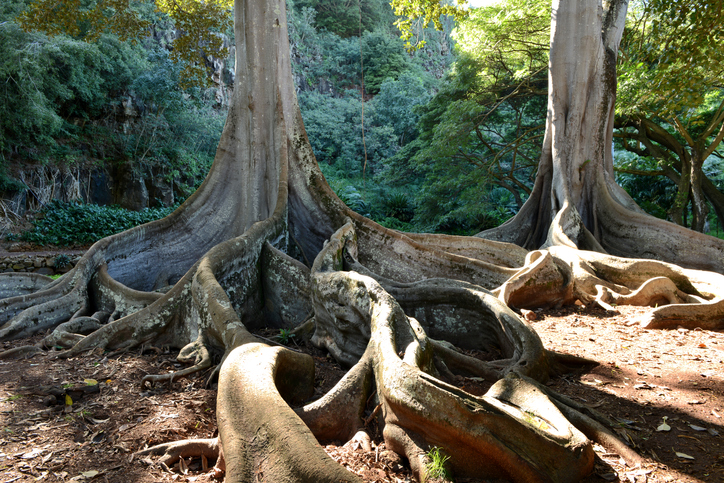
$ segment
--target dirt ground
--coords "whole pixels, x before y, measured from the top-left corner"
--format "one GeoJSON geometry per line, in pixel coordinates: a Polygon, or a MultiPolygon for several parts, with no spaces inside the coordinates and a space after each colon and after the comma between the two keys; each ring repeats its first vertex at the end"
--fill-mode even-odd
{"type": "MultiPolygon", "coordinates": [[[[126,483],[147,483],[168,481],[213,482],[211,465],[194,458],[168,471],[133,453],[153,444],[189,438],[208,438],[216,435],[215,410],[215,386],[205,387],[208,372],[152,388],[139,385],[143,376],[177,370],[176,353],[164,348],[145,347],[132,352],[108,353],[97,351],[75,359],[53,360],[48,353],[27,359],[0,362],[0,483],[76,481],[126,483]]],[[[621,307],[618,314],[572,307],[557,311],[539,311],[531,323],[549,349],[594,359],[600,364],[588,370],[555,378],[549,384],[552,388],[602,412],[619,423],[615,430],[648,460],[645,465],[630,467],[618,456],[597,445],[595,472],[584,482],[724,482],[724,333],[695,330],[650,331],[629,324],[648,309],[621,307]]],[[[327,445],[328,454],[370,482],[412,482],[406,463],[385,449],[373,419],[369,430],[376,443],[371,452],[352,446],[327,445]]],[[[344,372],[323,351],[292,344],[293,348],[313,354],[317,368],[316,392],[321,396],[344,372]]],[[[6,341],[0,349],[6,349],[38,340],[6,341]]],[[[461,378],[460,385],[475,390],[475,383],[461,378]]]]}

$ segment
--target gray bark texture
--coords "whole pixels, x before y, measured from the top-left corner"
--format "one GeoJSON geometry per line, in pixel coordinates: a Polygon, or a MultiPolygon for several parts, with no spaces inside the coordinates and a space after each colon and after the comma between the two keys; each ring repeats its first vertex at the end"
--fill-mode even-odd
{"type": "MultiPolygon", "coordinates": [[[[660,305],[647,322],[651,327],[685,323],[695,311],[697,324],[719,328],[722,318],[721,245],[699,238],[703,259],[679,252],[684,231],[674,232],[641,214],[613,183],[610,149],[616,50],[627,3],[566,0],[554,3],[548,131],[536,191],[518,219],[495,232],[493,238],[525,232],[518,245],[533,245],[534,251],[506,242],[474,237],[402,233],[386,229],[348,209],[329,188],[317,166],[302,123],[292,80],[284,0],[240,1],[236,4],[237,78],[230,112],[213,168],[201,188],[169,217],[98,241],[69,274],[56,281],[30,277],[0,277],[0,339],[12,339],[51,329],[47,344],[68,344],[61,357],[74,357],[93,348],[124,349],[151,343],[180,347],[179,360],[189,365],[176,373],[145,377],[144,385],[171,380],[218,364],[218,439],[172,442],[149,449],[165,465],[189,453],[217,457],[217,468],[229,482],[319,482],[360,481],[326,455],[319,443],[332,439],[365,441],[365,414],[374,414],[387,446],[407,459],[418,482],[428,481],[428,451],[436,446],[449,456],[449,469],[457,475],[531,482],[576,482],[593,469],[592,439],[633,461],[638,457],[613,435],[605,418],[546,389],[545,380],[576,358],[546,351],[534,330],[511,309],[581,302],[606,307],[623,303],[660,305]],[[252,334],[261,327],[291,328],[350,368],[346,376],[324,397],[312,402],[313,358],[266,343],[252,334]],[[491,385],[485,396],[474,396],[450,384],[456,375],[475,377],[491,385]],[[465,354],[464,349],[500,352],[500,360],[484,362],[465,354]],[[659,260],[623,258],[650,254],[712,271],[693,270],[659,260]],[[660,234],[662,245],[644,243],[660,234]]],[[[1,357],[42,350],[33,346],[1,357]]]]}

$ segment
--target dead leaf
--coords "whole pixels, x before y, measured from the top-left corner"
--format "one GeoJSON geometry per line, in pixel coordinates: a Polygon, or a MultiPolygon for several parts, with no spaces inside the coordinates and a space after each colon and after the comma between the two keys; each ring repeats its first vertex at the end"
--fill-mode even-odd
{"type": "Polygon", "coordinates": [[[692,460],[696,459],[692,456],[684,453],[679,452],[675,452],[676,456],[686,459],[692,460]]]}
{"type": "Polygon", "coordinates": [[[657,427],[657,431],[669,431],[672,429],[671,428],[666,422],[667,419],[669,419],[665,416],[664,415],[662,424],[657,427]]]}
{"type": "Polygon", "coordinates": [[[104,423],[110,420],[110,418],[104,419],[97,419],[90,416],[86,416],[87,421],[88,420],[94,424],[99,424],[104,423]]]}
{"type": "Polygon", "coordinates": [[[94,386],[98,384],[98,381],[94,379],[90,379],[90,378],[88,379],[84,379],[84,382],[89,386],[94,386]]]}
{"type": "Polygon", "coordinates": [[[23,459],[33,459],[41,455],[43,451],[44,450],[37,448],[35,448],[29,452],[25,453],[20,457],[23,459]]]}
{"type": "Polygon", "coordinates": [[[74,403],[73,402],[72,398],[68,395],[66,393],[65,398],[65,404],[66,406],[70,406],[74,403]]]}
{"type": "Polygon", "coordinates": [[[689,427],[694,430],[697,431],[705,431],[708,429],[703,427],[691,424],[689,424],[689,427]]]}
{"type": "Polygon", "coordinates": [[[537,319],[535,312],[525,309],[521,309],[521,315],[527,320],[532,321],[537,319]]]}
{"type": "Polygon", "coordinates": [[[179,469],[181,473],[185,475],[188,474],[188,467],[183,457],[182,456],[179,460],[179,469]]]}

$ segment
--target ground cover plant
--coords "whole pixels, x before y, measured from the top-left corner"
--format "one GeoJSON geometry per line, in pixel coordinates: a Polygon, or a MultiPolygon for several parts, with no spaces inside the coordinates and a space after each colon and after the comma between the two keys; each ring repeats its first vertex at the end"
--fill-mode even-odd
{"type": "Polygon", "coordinates": [[[37,217],[33,221],[33,229],[23,232],[20,237],[22,240],[34,243],[38,245],[55,245],[59,246],[80,245],[90,245],[103,238],[142,224],[163,218],[172,212],[178,205],[166,208],[151,208],[140,211],[130,211],[117,206],[103,206],[92,204],[85,204],[59,201],[55,200],[42,209],[37,217]]]}

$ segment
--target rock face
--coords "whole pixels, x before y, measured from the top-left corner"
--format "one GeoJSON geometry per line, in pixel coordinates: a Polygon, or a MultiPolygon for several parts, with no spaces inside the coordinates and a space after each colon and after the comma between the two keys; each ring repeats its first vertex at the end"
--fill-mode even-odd
{"type": "Polygon", "coordinates": [[[118,205],[126,209],[134,211],[140,211],[149,206],[149,195],[146,184],[142,178],[129,171],[120,175],[118,182],[114,187],[114,199],[118,205]]]}
{"type": "MultiPolygon", "coordinates": [[[[11,215],[24,216],[27,211],[37,210],[53,200],[68,201],[79,201],[101,205],[117,204],[127,209],[137,211],[151,207],[171,206],[180,197],[185,198],[191,194],[182,181],[194,186],[194,179],[189,180],[181,173],[181,179],[170,179],[163,173],[157,173],[157,168],[150,168],[142,173],[135,172],[118,159],[104,167],[59,167],[51,165],[41,165],[9,166],[9,175],[19,181],[18,185],[26,188],[0,192],[0,201],[5,209],[12,213],[4,213],[0,209],[0,217],[11,215]]],[[[228,53],[225,59],[209,55],[201,59],[208,68],[213,87],[214,97],[217,107],[225,108],[229,106],[233,91],[236,49],[234,42],[226,35],[218,34],[219,40],[228,53]]],[[[137,123],[147,111],[148,106],[131,90],[113,110],[114,119],[126,134],[137,128],[137,123]]],[[[149,33],[160,48],[171,50],[173,41],[179,37],[180,32],[173,29],[154,29],[149,33]]]]}
{"type": "Polygon", "coordinates": [[[172,205],[181,193],[174,193],[180,183],[175,180],[168,180],[165,176],[155,175],[151,173],[142,176],[127,169],[117,168],[112,174],[101,168],[69,170],[63,173],[60,169],[45,166],[27,167],[13,174],[27,186],[26,190],[0,192],[0,197],[7,210],[20,217],[24,216],[28,210],[36,210],[53,200],[68,201],[79,201],[101,205],[117,204],[127,209],[137,211],[151,207],[166,207],[172,205]]]}

